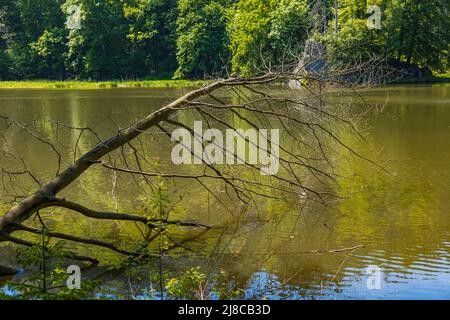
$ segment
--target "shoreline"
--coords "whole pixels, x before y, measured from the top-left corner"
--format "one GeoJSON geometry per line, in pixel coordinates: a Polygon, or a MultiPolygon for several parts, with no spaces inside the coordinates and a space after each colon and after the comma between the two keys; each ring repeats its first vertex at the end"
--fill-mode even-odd
{"type": "Polygon", "coordinates": [[[445,73],[447,74],[439,74],[422,77],[419,78],[415,77],[406,77],[397,81],[392,84],[405,84],[403,85],[412,84],[441,84],[450,83],[450,73],[445,73]]]}
{"type": "Polygon", "coordinates": [[[97,82],[83,81],[62,81],[40,80],[25,80],[21,81],[0,81],[0,89],[50,89],[93,90],[104,89],[127,88],[157,88],[180,87],[195,87],[202,86],[210,82],[206,80],[154,80],[132,81],[101,81],[97,82]]]}
{"type": "MultiPolygon", "coordinates": [[[[105,89],[128,88],[159,88],[192,87],[201,87],[211,82],[213,80],[153,80],[131,81],[101,81],[97,82],[89,81],[70,81],[34,80],[22,80],[18,81],[0,81],[0,89],[51,89],[74,90],[94,90],[105,89]]],[[[405,78],[389,84],[392,85],[402,85],[425,84],[435,84],[450,83],[450,75],[446,74],[429,77],[417,78],[405,78]]]]}

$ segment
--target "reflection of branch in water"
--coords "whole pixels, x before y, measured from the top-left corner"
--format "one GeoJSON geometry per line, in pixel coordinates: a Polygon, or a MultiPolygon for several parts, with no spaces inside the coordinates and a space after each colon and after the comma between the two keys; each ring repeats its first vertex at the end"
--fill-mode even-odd
{"type": "MultiPolygon", "coordinates": [[[[340,271],[347,260],[351,255],[353,252],[365,246],[357,246],[355,247],[350,249],[351,252],[348,255],[347,253],[344,259],[337,270],[335,274],[331,280],[332,281],[334,281],[337,277],[340,271]]],[[[343,252],[341,251],[334,251],[337,252],[343,252]]],[[[348,251],[347,249],[346,251],[348,251]]]]}
{"type": "Polygon", "coordinates": [[[262,255],[260,256],[267,255],[287,255],[308,254],[333,253],[338,253],[348,251],[352,251],[365,247],[364,245],[358,245],[353,247],[337,249],[329,250],[318,250],[302,251],[280,252],[271,251],[269,252],[248,252],[244,253],[240,252],[236,253],[237,252],[223,252],[222,254],[241,255],[262,255]]]}

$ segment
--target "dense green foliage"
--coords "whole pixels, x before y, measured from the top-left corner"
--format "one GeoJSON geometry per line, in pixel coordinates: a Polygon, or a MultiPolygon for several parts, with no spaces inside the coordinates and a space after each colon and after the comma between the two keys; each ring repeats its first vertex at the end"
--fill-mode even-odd
{"type": "Polygon", "coordinates": [[[434,0],[421,1],[417,0],[402,0],[400,1],[392,1],[390,9],[386,14],[386,43],[390,54],[398,59],[403,59],[408,63],[414,62],[435,69],[445,70],[449,66],[450,26],[450,1],[434,0]]]}
{"type": "Polygon", "coordinates": [[[384,55],[399,62],[409,64],[413,63],[423,67],[442,72],[448,69],[449,65],[450,31],[450,21],[449,16],[450,2],[442,0],[421,1],[417,0],[339,0],[339,34],[335,37],[333,30],[329,29],[328,36],[331,50],[330,56],[339,60],[345,59],[351,54],[353,58],[366,58],[372,54],[384,55]],[[367,30],[366,4],[371,5],[377,5],[382,8],[381,30],[367,30]]]}
{"type": "Polygon", "coordinates": [[[331,0],[325,1],[303,0],[2,0],[0,4],[0,80],[41,79],[83,79],[87,80],[165,78],[202,78],[223,75],[227,72],[244,75],[252,74],[261,69],[285,63],[302,51],[306,39],[315,37],[327,43],[329,57],[339,62],[349,58],[366,58],[374,54],[384,55],[401,64],[414,64],[441,72],[449,69],[450,18],[448,20],[450,4],[449,0],[331,0]],[[382,8],[382,29],[373,31],[367,28],[367,5],[376,4],[382,8]],[[81,10],[81,29],[69,29],[65,23],[70,15],[68,10],[71,5],[78,5],[81,10]],[[338,4],[338,32],[336,28],[335,5],[338,4]]]}
{"type": "Polygon", "coordinates": [[[307,37],[308,21],[307,22],[308,8],[306,0],[242,0],[238,2],[230,20],[229,28],[232,56],[232,67],[234,72],[238,72],[244,75],[248,75],[255,72],[261,67],[269,67],[269,65],[277,65],[283,62],[282,60],[288,57],[290,52],[295,53],[302,47],[307,37]]]}
{"type": "Polygon", "coordinates": [[[228,51],[228,38],[226,32],[226,8],[227,0],[179,0],[179,16],[177,22],[178,39],[177,40],[177,58],[179,66],[175,74],[176,78],[182,78],[203,77],[210,74],[219,73],[227,60],[229,56],[228,51]]]}

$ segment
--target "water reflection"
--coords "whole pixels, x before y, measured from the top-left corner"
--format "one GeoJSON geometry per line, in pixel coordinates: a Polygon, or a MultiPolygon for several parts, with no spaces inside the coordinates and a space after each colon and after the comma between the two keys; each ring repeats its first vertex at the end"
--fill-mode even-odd
{"type": "MultiPolygon", "coordinates": [[[[383,164],[388,174],[363,161],[351,160],[345,156],[334,159],[349,179],[342,179],[335,191],[344,194],[352,193],[351,197],[327,207],[311,204],[301,209],[296,201],[276,202],[266,200],[258,211],[231,203],[225,208],[207,193],[191,186],[188,182],[178,182],[171,186],[175,193],[183,193],[183,216],[207,223],[228,226],[207,233],[189,245],[191,252],[176,250],[164,259],[165,268],[177,272],[199,264],[207,264],[213,273],[222,268],[244,289],[246,298],[320,299],[435,298],[450,298],[450,222],[449,218],[450,172],[450,85],[398,86],[368,91],[365,96],[372,101],[387,102],[382,114],[369,120],[370,129],[365,132],[373,147],[363,150],[372,158],[383,164]],[[378,265],[382,271],[381,290],[368,290],[366,268],[371,265],[378,265]],[[315,250],[329,250],[352,247],[357,245],[366,246],[353,251],[326,253],[310,253],[315,250]],[[230,216],[229,211],[240,217],[238,221],[230,216]]],[[[91,127],[105,137],[134,120],[139,118],[189,89],[130,89],[89,91],[0,90],[0,112],[25,122],[34,122],[50,137],[61,141],[61,145],[77,141],[78,133],[49,126],[47,121],[39,121],[35,114],[45,114],[63,123],[76,127],[91,127]]],[[[112,222],[106,228],[103,222],[81,220],[76,214],[50,215],[45,218],[61,231],[75,230],[88,236],[107,239],[119,245],[131,243],[140,234],[126,223],[112,222]]],[[[110,174],[96,168],[63,193],[96,208],[116,209],[112,195],[110,174]]],[[[26,142],[21,135],[8,135],[2,143],[4,149],[14,148],[14,152],[35,159],[30,165],[44,181],[54,175],[56,162],[49,152],[39,144],[26,142]]],[[[116,194],[120,210],[140,210],[146,199],[144,192],[131,188],[126,181],[121,181],[123,186],[116,194]]],[[[171,168],[166,145],[155,137],[145,143],[154,147],[148,151],[148,159],[160,161],[162,166],[171,168]]],[[[129,291],[129,280],[124,274],[115,274],[106,276],[108,286],[122,292],[129,291]]],[[[80,141],[78,154],[87,151],[95,142],[95,137],[86,134],[80,141]]],[[[148,283],[135,276],[131,285],[148,288],[148,283]]],[[[83,248],[83,253],[93,255],[101,253],[97,248],[83,248]]],[[[114,261],[115,255],[100,251],[106,261],[114,261]]],[[[75,150],[67,150],[66,165],[73,157],[75,150]]],[[[34,185],[28,185],[23,194],[35,189],[34,185]]]]}

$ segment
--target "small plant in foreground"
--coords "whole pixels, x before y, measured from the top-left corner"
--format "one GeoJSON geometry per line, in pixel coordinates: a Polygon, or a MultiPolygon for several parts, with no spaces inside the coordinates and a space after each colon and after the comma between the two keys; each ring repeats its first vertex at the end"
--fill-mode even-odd
{"type": "Polygon", "coordinates": [[[166,289],[169,297],[176,299],[205,300],[216,299],[236,299],[243,296],[244,292],[242,289],[237,288],[233,282],[229,278],[226,272],[222,270],[209,281],[207,274],[203,273],[199,267],[194,267],[186,271],[180,278],[170,278],[166,284],[166,289]]]}

